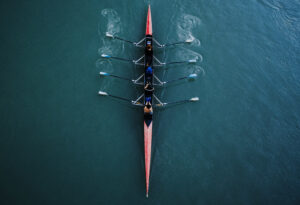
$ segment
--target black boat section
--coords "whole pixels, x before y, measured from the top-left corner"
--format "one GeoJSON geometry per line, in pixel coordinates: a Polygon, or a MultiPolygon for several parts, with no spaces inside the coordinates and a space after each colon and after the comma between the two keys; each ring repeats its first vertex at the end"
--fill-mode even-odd
{"type": "MultiPolygon", "coordinates": [[[[153,64],[153,46],[152,35],[146,35],[145,42],[145,48],[144,67],[144,88],[148,83],[150,86],[150,88],[144,90],[144,104],[146,104],[146,100],[150,98],[151,105],[154,103],[152,103],[154,87],[153,86],[153,75],[154,71],[153,64]],[[150,67],[152,68],[152,73],[147,73],[147,68],[150,67]],[[151,50],[149,52],[148,47],[151,46],[151,50]]],[[[147,126],[149,127],[152,121],[153,113],[144,113],[144,120],[147,126]]]]}

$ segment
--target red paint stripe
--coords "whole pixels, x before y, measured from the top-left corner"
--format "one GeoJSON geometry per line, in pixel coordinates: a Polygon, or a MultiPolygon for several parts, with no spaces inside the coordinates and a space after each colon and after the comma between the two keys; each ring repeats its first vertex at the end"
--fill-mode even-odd
{"type": "Polygon", "coordinates": [[[144,123],[144,140],[145,158],[145,165],[146,183],[146,195],[148,198],[149,184],[150,171],[151,153],[152,135],[152,121],[148,128],[145,122],[144,123]]]}
{"type": "Polygon", "coordinates": [[[146,35],[152,35],[152,22],[151,13],[150,4],[148,7],[147,21],[146,26],[146,35]]]}

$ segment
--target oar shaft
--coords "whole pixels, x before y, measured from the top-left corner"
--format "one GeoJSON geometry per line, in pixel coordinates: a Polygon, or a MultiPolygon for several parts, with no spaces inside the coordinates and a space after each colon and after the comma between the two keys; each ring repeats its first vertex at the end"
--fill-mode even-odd
{"type": "Polygon", "coordinates": [[[124,41],[130,43],[135,44],[135,42],[128,40],[115,36],[114,37],[114,38],[119,40],[124,41]]]}
{"type": "Polygon", "coordinates": [[[183,103],[190,102],[190,100],[181,100],[177,101],[165,103],[167,105],[174,104],[183,103]]]}
{"type": "Polygon", "coordinates": [[[131,79],[124,77],[111,74],[109,76],[116,78],[125,80],[129,81],[133,81],[131,79]]]}
{"type": "Polygon", "coordinates": [[[176,79],[174,79],[164,82],[166,83],[164,84],[173,82],[183,80],[189,78],[186,76],[185,77],[181,77],[176,79]]]}
{"type": "Polygon", "coordinates": [[[175,64],[188,63],[196,63],[197,61],[197,59],[190,59],[192,60],[181,61],[169,62],[163,64],[165,65],[175,64]]]}
{"type": "Polygon", "coordinates": [[[194,97],[190,99],[176,101],[165,103],[156,104],[156,106],[163,106],[175,104],[186,103],[190,102],[194,102],[199,101],[199,98],[198,97],[194,97]]]}
{"type": "Polygon", "coordinates": [[[132,62],[134,61],[132,60],[123,58],[111,56],[110,58],[111,58],[123,61],[132,62]]]}
{"type": "Polygon", "coordinates": [[[178,42],[172,43],[168,43],[164,45],[166,47],[174,45],[182,44],[187,43],[185,41],[183,42],[178,42]]]}
{"type": "Polygon", "coordinates": [[[109,94],[107,95],[113,98],[119,99],[124,101],[132,103],[130,102],[133,102],[129,99],[117,96],[109,94]]]}
{"type": "Polygon", "coordinates": [[[168,62],[164,64],[170,65],[171,64],[175,64],[186,63],[186,61],[177,61],[173,62],[168,62]]]}

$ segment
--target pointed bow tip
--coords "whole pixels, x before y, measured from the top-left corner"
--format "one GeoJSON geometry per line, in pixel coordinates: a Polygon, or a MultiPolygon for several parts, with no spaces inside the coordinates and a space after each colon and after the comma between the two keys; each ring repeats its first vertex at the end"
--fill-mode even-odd
{"type": "Polygon", "coordinates": [[[146,35],[152,35],[152,25],[151,10],[150,5],[148,5],[147,21],[146,24],[146,35]]]}
{"type": "Polygon", "coordinates": [[[146,193],[146,198],[148,198],[148,193],[146,193]]]}

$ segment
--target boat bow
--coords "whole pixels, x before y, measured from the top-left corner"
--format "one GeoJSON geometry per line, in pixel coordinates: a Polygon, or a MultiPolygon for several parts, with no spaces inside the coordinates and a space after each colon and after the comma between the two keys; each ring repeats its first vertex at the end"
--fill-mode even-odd
{"type": "Polygon", "coordinates": [[[152,24],[151,11],[150,4],[148,7],[147,21],[146,24],[146,35],[152,35],[152,24]]]}

